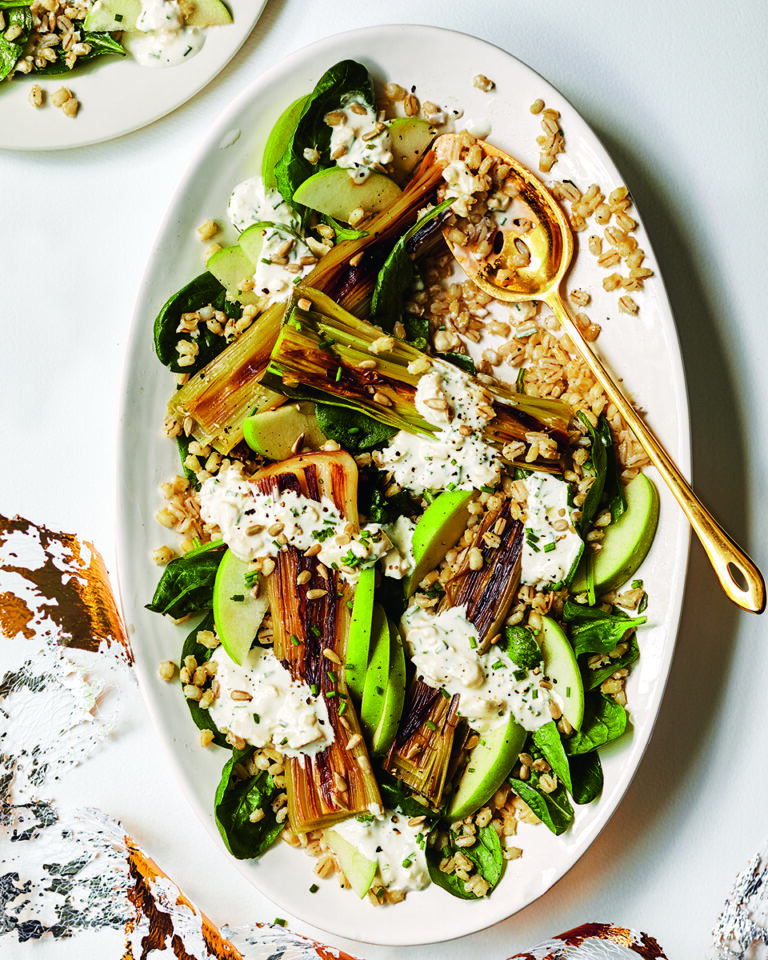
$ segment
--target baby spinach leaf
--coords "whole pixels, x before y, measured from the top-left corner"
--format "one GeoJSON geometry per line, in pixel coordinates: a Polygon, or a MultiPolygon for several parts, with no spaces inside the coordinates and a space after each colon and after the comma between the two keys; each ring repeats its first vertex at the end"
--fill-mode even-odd
{"type": "Polygon", "coordinates": [[[449,352],[441,355],[444,359],[451,363],[470,375],[475,376],[477,372],[475,362],[469,355],[453,352],[449,352]]]}
{"type": "Polygon", "coordinates": [[[391,810],[398,810],[408,817],[425,816],[429,820],[433,820],[440,816],[438,812],[423,805],[416,800],[411,792],[401,780],[376,772],[384,807],[391,810]]]}
{"type": "Polygon", "coordinates": [[[453,200],[447,199],[435,206],[398,239],[378,274],[373,294],[370,317],[372,322],[391,332],[395,323],[401,320],[404,297],[416,280],[417,271],[407,247],[409,241],[429,223],[442,215],[453,200]]]}
{"type": "MultiPolygon", "coordinates": [[[[178,365],[179,355],[176,348],[178,341],[190,338],[189,334],[177,331],[183,314],[195,312],[211,304],[215,309],[224,310],[227,303],[225,287],[210,273],[205,272],[194,279],[170,297],[161,309],[154,323],[154,340],[155,350],[160,362],[176,373],[195,373],[221,352],[226,345],[224,338],[211,332],[205,323],[199,323],[197,339],[198,353],[193,365],[184,368],[178,365]]],[[[240,311],[236,306],[238,316],[240,311]]]]}
{"type": "Polygon", "coordinates": [[[608,612],[598,607],[583,605],[567,600],[563,610],[563,618],[567,625],[567,631],[577,656],[586,653],[608,653],[638,627],[646,622],[646,617],[631,618],[619,610],[608,612]]]}
{"type": "Polygon", "coordinates": [[[619,669],[629,667],[639,658],[639,647],[634,634],[623,642],[627,643],[627,651],[620,657],[612,660],[606,665],[595,670],[590,669],[586,664],[582,663],[581,671],[586,689],[593,689],[597,687],[619,669]]]}
{"type": "Polygon", "coordinates": [[[467,900],[482,899],[472,892],[466,889],[465,882],[454,874],[447,874],[440,870],[440,863],[443,857],[462,853],[477,867],[477,873],[490,884],[490,891],[496,887],[503,873],[504,863],[500,840],[494,828],[489,825],[478,829],[476,842],[470,847],[456,847],[454,834],[450,834],[447,847],[439,848],[427,844],[427,864],[431,880],[456,897],[467,900]]]}
{"type": "MultiPolygon", "coordinates": [[[[333,165],[329,154],[331,127],[324,122],[326,114],[340,107],[349,100],[360,100],[375,110],[375,100],[372,81],[365,67],[354,60],[342,60],[323,74],[306,103],[293,135],[283,155],[276,164],[275,173],[278,190],[286,201],[295,207],[293,196],[298,187],[313,174],[326,167],[333,165]],[[308,147],[320,151],[319,164],[311,164],[303,154],[308,147]]],[[[306,208],[296,210],[306,217],[306,208]]]]}
{"type": "Polygon", "coordinates": [[[602,415],[598,420],[597,427],[593,427],[588,418],[583,414],[578,415],[585,427],[591,439],[591,457],[595,478],[587,493],[586,498],[582,506],[582,515],[578,528],[581,535],[585,535],[602,505],[606,506],[611,512],[614,523],[624,511],[626,504],[620,479],[608,420],[602,415]]]}
{"type": "Polygon", "coordinates": [[[396,430],[358,411],[336,405],[317,402],[315,406],[315,414],[320,428],[327,438],[335,440],[348,452],[355,454],[368,450],[388,440],[396,430]]]}
{"type": "Polygon", "coordinates": [[[0,80],[4,79],[10,75],[24,51],[32,28],[32,16],[27,3],[9,6],[4,6],[5,11],[4,16],[6,26],[4,31],[0,33],[0,80]],[[15,40],[8,40],[5,34],[10,27],[19,27],[22,31],[15,40]]]}
{"type": "Polygon", "coordinates": [[[509,777],[509,782],[515,792],[521,797],[534,813],[554,834],[559,835],[565,832],[573,821],[573,809],[568,798],[567,792],[562,783],[558,783],[554,791],[547,793],[537,788],[538,777],[534,777],[532,770],[531,781],[523,781],[513,777],[509,777]]]}
{"type": "Polygon", "coordinates": [[[196,475],[192,470],[185,466],[185,462],[189,452],[189,446],[194,438],[191,436],[186,436],[182,434],[176,438],[176,441],[182,468],[184,475],[189,481],[193,489],[199,489],[200,485],[196,475]]]}
{"type": "Polygon", "coordinates": [[[543,660],[543,655],[532,631],[520,625],[504,627],[502,638],[499,642],[510,658],[519,668],[532,669],[541,664],[543,660]]]}
{"type": "Polygon", "coordinates": [[[199,547],[182,556],[170,561],[162,574],[151,603],[146,605],[147,609],[178,619],[186,615],[210,609],[212,605],[213,589],[216,573],[226,547],[222,541],[215,541],[199,547]]]}
{"type": "Polygon", "coordinates": [[[369,485],[367,489],[360,490],[359,499],[360,512],[366,515],[369,522],[385,525],[394,523],[400,516],[411,514],[414,508],[413,502],[407,491],[403,490],[396,494],[387,497],[379,487],[373,487],[369,500],[362,507],[360,500],[371,489],[369,485]]]}
{"type": "MultiPolygon", "coordinates": [[[[211,657],[213,650],[198,642],[197,638],[199,633],[206,630],[214,632],[215,628],[213,616],[210,612],[187,636],[184,642],[181,653],[181,663],[189,655],[194,656],[199,666],[211,657]]],[[[225,736],[220,732],[211,718],[208,710],[201,707],[197,701],[185,698],[188,707],[193,721],[200,730],[209,729],[214,733],[214,743],[221,747],[230,748],[225,736]]]]}
{"type": "Polygon", "coordinates": [[[323,215],[322,219],[333,228],[335,235],[334,242],[339,243],[345,240],[349,240],[360,239],[368,235],[368,231],[362,230],[358,230],[341,223],[328,215],[323,215]]]}
{"type": "Polygon", "coordinates": [[[603,773],[600,759],[597,751],[593,750],[585,754],[579,754],[569,758],[572,783],[573,784],[572,797],[575,803],[583,805],[591,802],[599,796],[603,787],[603,773]]]}
{"type": "Polygon", "coordinates": [[[405,330],[405,340],[417,349],[422,351],[426,349],[428,345],[429,329],[429,320],[425,317],[419,317],[411,315],[405,315],[402,320],[405,330]]]}
{"type": "Polygon", "coordinates": [[[126,56],[126,49],[108,32],[94,32],[84,30],[80,27],[81,41],[90,45],[90,52],[78,57],[74,67],[70,67],[66,62],[66,52],[60,47],[54,48],[58,58],[43,67],[35,66],[31,72],[37,74],[43,74],[48,76],[67,75],[84,63],[100,57],[109,55],[126,56]]]}
{"type": "Polygon", "coordinates": [[[627,724],[627,711],[612,699],[595,690],[586,696],[584,719],[580,730],[564,738],[564,746],[567,754],[571,756],[585,754],[618,738],[625,732],[627,724]]]}
{"type": "Polygon", "coordinates": [[[216,791],[214,811],[218,829],[229,851],[238,859],[251,859],[261,856],[272,844],[283,830],[283,824],[278,824],[271,804],[280,791],[268,771],[260,771],[255,776],[237,777],[236,766],[241,768],[255,750],[252,746],[242,750],[236,750],[223,768],[221,780],[216,791]],[[250,816],[257,811],[262,811],[263,817],[255,823],[250,816]]]}
{"type": "Polygon", "coordinates": [[[561,740],[561,735],[553,719],[533,732],[532,737],[533,741],[540,752],[558,778],[565,786],[569,793],[572,792],[571,774],[567,756],[561,740]]]}

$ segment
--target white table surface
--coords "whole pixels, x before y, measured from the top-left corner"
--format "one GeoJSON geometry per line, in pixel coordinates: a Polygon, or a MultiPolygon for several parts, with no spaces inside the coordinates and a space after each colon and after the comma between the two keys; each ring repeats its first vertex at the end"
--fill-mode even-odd
{"type": "MultiPolygon", "coordinates": [[[[768,70],[765,65],[768,7],[760,0],[733,5],[711,0],[650,0],[634,4],[604,0],[501,3],[491,0],[449,5],[443,0],[390,0],[386,5],[338,0],[270,0],[254,35],[229,67],[196,100],[148,128],[105,145],[54,153],[0,153],[0,314],[3,364],[0,379],[0,510],[93,540],[114,570],[115,431],[122,360],[136,291],[149,248],[190,146],[248,82],[282,55],[336,31],[384,22],[430,23],[472,33],[508,50],[545,76],[573,102],[613,154],[645,218],[676,316],[690,391],[695,488],[764,569],[768,569],[768,512],[764,509],[768,454],[765,316],[765,243],[768,70]]],[[[768,727],[761,712],[768,675],[768,622],[736,610],[719,592],[701,549],[694,544],[675,662],[655,734],[624,802],[598,840],[571,872],[537,903],[491,930],[432,948],[392,949],[343,944],[362,958],[460,958],[474,953],[497,960],[583,921],[611,921],[645,930],[659,940],[670,958],[704,958],[714,922],[734,877],[768,836],[768,727]]],[[[233,925],[274,918],[277,909],[244,883],[225,853],[203,831],[176,783],[164,772],[164,757],[135,694],[108,751],[68,777],[60,789],[121,819],[126,828],[215,922],[233,925]],[[139,784],[126,794],[123,767],[140,765],[139,784]]],[[[86,941],[2,944],[2,957],[90,958],[86,941]]]]}

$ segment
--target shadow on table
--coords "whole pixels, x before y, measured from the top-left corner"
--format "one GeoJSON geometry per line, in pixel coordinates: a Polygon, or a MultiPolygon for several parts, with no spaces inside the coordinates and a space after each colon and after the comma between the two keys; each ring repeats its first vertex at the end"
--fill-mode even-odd
{"type": "MultiPolygon", "coordinates": [[[[580,922],[599,918],[579,916],[579,902],[599,895],[598,890],[626,881],[628,864],[648,857],[643,850],[652,831],[654,847],[668,846],[680,821],[676,808],[685,802],[687,781],[699,778],[703,750],[719,714],[718,706],[731,660],[731,648],[741,614],[722,592],[702,548],[694,538],[676,652],[656,728],[636,776],[614,817],[593,846],[557,887],[558,913],[580,922]]],[[[680,338],[688,388],[691,413],[695,490],[736,540],[750,552],[745,464],[749,447],[738,413],[738,380],[729,364],[722,334],[727,318],[713,316],[706,291],[707,279],[697,264],[684,220],[673,218],[664,184],[656,181],[652,170],[640,164],[614,135],[596,130],[622,172],[640,209],[664,278],[680,338]]],[[[543,927],[552,908],[545,898],[507,922],[516,926],[543,927]]]]}

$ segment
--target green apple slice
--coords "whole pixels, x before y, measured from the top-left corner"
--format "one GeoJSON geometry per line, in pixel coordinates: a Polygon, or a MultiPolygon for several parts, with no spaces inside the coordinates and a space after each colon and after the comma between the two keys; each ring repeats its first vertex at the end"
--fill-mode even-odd
{"type": "Polygon", "coordinates": [[[244,579],[249,569],[249,563],[240,559],[231,550],[227,550],[219,565],[214,583],[213,596],[213,611],[217,634],[226,652],[236,664],[241,665],[249,652],[263,619],[269,608],[268,598],[262,590],[257,598],[252,596],[244,579]]]}
{"type": "Polygon", "coordinates": [[[424,119],[412,117],[401,117],[393,120],[388,126],[393,157],[392,166],[393,179],[402,185],[429,148],[437,132],[435,128],[424,119]]]}
{"type": "Polygon", "coordinates": [[[369,660],[366,672],[360,711],[360,722],[369,744],[372,742],[383,713],[389,678],[391,648],[389,626],[385,611],[377,602],[373,608],[373,614],[371,630],[371,646],[369,660]]]}
{"type": "Polygon", "coordinates": [[[317,450],[327,439],[321,430],[314,415],[314,404],[310,402],[286,403],[276,409],[247,417],[243,423],[243,433],[244,439],[251,449],[268,459],[279,462],[287,459],[293,455],[298,439],[303,436],[302,449],[306,451],[317,450]]]}
{"type": "Polygon", "coordinates": [[[293,136],[305,106],[311,95],[306,94],[291,103],[280,115],[273,126],[265,144],[262,156],[262,179],[266,190],[276,187],[275,167],[284,154],[293,136]]]}
{"type": "Polygon", "coordinates": [[[263,299],[251,290],[242,290],[243,283],[253,277],[255,270],[254,264],[237,243],[217,251],[209,258],[206,265],[208,270],[219,280],[233,298],[244,304],[259,305],[263,299]]]}
{"type": "Polygon", "coordinates": [[[136,29],[136,23],[142,8],[141,0],[98,0],[93,5],[87,16],[83,25],[85,30],[103,32],[132,31],[136,29]]]}
{"type": "Polygon", "coordinates": [[[545,674],[554,682],[554,689],[562,702],[563,714],[574,729],[579,730],[583,720],[585,699],[582,677],[572,645],[560,626],[551,618],[544,616],[542,619],[543,629],[536,637],[543,656],[543,667],[545,674]]]}
{"type": "Polygon", "coordinates": [[[404,581],[404,590],[407,599],[414,593],[423,577],[441,562],[448,550],[452,548],[462,535],[466,528],[469,515],[468,506],[474,495],[473,491],[457,490],[442,492],[428,507],[417,524],[413,534],[412,547],[415,566],[413,571],[404,581]]]}
{"type": "Polygon", "coordinates": [[[380,719],[372,738],[371,745],[372,755],[379,756],[386,754],[396,735],[405,699],[406,675],[405,655],[401,636],[395,624],[388,619],[390,644],[389,663],[389,675],[380,719]]]}
{"type": "Polygon", "coordinates": [[[364,856],[359,849],[350,843],[336,831],[332,829],[326,829],[323,837],[335,853],[342,871],[359,897],[363,898],[370,888],[376,873],[378,864],[364,856]]]}
{"type": "Polygon", "coordinates": [[[191,14],[185,18],[185,25],[192,27],[207,27],[228,25],[232,23],[232,16],[229,10],[221,0],[194,0],[194,8],[191,14]]]}
{"type": "MultiPolygon", "coordinates": [[[[627,508],[615,523],[606,528],[601,550],[592,559],[594,573],[595,591],[599,595],[615,589],[627,581],[637,570],[647,554],[654,538],[659,516],[659,495],[653,482],[645,474],[638,474],[625,488],[627,508]]],[[[587,591],[586,563],[582,562],[570,588],[574,594],[587,591]]]]}
{"type": "Polygon", "coordinates": [[[477,746],[472,750],[464,773],[447,811],[448,818],[453,821],[466,817],[487,803],[507,778],[518,757],[527,737],[527,731],[510,715],[505,723],[482,736],[477,746]]]}
{"type": "Polygon", "coordinates": [[[332,217],[347,224],[353,211],[361,207],[367,214],[380,212],[393,204],[401,192],[400,188],[390,177],[373,171],[363,183],[355,183],[347,169],[339,167],[333,167],[318,172],[307,179],[296,190],[293,198],[296,203],[332,217]]]}
{"type": "Polygon", "coordinates": [[[376,571],[374,567],[361,569],[355,592],[345,658],[345,680],[347,688],[355,706],[359,708],[363,698],[371,646],[376,571]]]}

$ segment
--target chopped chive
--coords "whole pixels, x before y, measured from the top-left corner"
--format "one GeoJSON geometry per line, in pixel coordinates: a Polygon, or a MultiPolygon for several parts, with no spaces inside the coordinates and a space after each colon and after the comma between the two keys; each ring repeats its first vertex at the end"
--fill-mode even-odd
{"type": "Polygon", "coordinates": [[[338,696],[337,695],[337,691],[335,690],[331,690],[326,693],[326,697],[330,698],[338,696]]]}
{"type": "Polygon", "coordinates": [[[477,646],[477,641],[475,637],[470,637],[469,639],[470,647],[474,650],[477,646]]]}
{"type": "Polygon", "coordinates": [[[546,553],[552,552],[556,549],[557,545],[554,541],[543,545],[543,551],[546,553]]]}
{"type": "Polygon", "coordinates": [[[319,637],[321,634],[321,629],[316,625],[312,625],[310,628],[314,636],[319,637]]]}
{"type": "Polygon", "coordinates": [[[338,711],[339,715],[341,715],[345,712],[347,707],[347,703],[346,700],[342,700],[339,705],[338,711]]]}
{"type": "Polygon", "coordinates": [[[287,926],[286,925],[286,921],[284,918],[276,917],[273,922],[274,924],[283,927],[287,926]]]}
{"type": "Polygon", "coordinates": [[[329,670],[327,671],[327,675],[333,684],[337,682],[337,676],[334,671],[329,670]]]}
{"type": "Polygon", "coordinates": [[[571,695],[571,688],[572,687],[568,686],[566,688],[566,697],[570,697],[571,695]]]}
{"type": "Polygon", "coordinates": [[[342,374],[342,369],[343,368],[339,367],[336,372],[335,379],[336,382],[340,382],[342,374]]]}
{"type": "Polygon", "coordinates": [[[318,691],[318,687],[317,684],[311,684],[310,688],[311,692],[313,695],[317,695],[318,691]]]}
{"type": "Polygon", "coordinates": [[[413,861],[413,856],[407,856],[406,859],[402,861],[402,866],[405,868],[409,868],[411,865],[413,861]]]}
{"type": "Polygon", "coordinates": [[[498,660],[492,664],[491,668],[495,670],[501,668],[505,666],[503,662],[504,661],[498,660]]]}
{"type": "Polygon", "coordinates": [[[432,721],[427,719],[426,724],[426,725],[430,730],[434,731],[437,729],[436,724],[432,721]]]}
{"type": "Polygon", "coordinates": [[[315,894],[319,890],[319,886],[318,885],[314,883],[310,886],[309,891],[311,894],[315,894]]]}
{"type": "Polygon", "coordinates": [[[440,691],[443,696],[447,699],[450,699],[450,694],[444,689],[446,688],[441,688],[440,691]]]}
{"type": "Polygon", "coordinates": [[[230,600],[236,602],[243,602],[245,598],[243,594],[235,594],[230,597],[230,600]]]}
{"type": "Polygon", "coordinates": [[[291,634],[290,637],[292,644],[297,646],[301,644],[296,634],[291,634]]]}
{"type": "Polygon", "coordinates": [[[346,605],[351,611],[353,608],[354,604],[352,600],[348,600],[347,602],[346,600],[346,605]]]}
{"type": "Polygon", "coordinates": [[[258,724],[260,723],[260,715],[257,713],[253,713],[253,718],[255,723],[258,724]]]}

